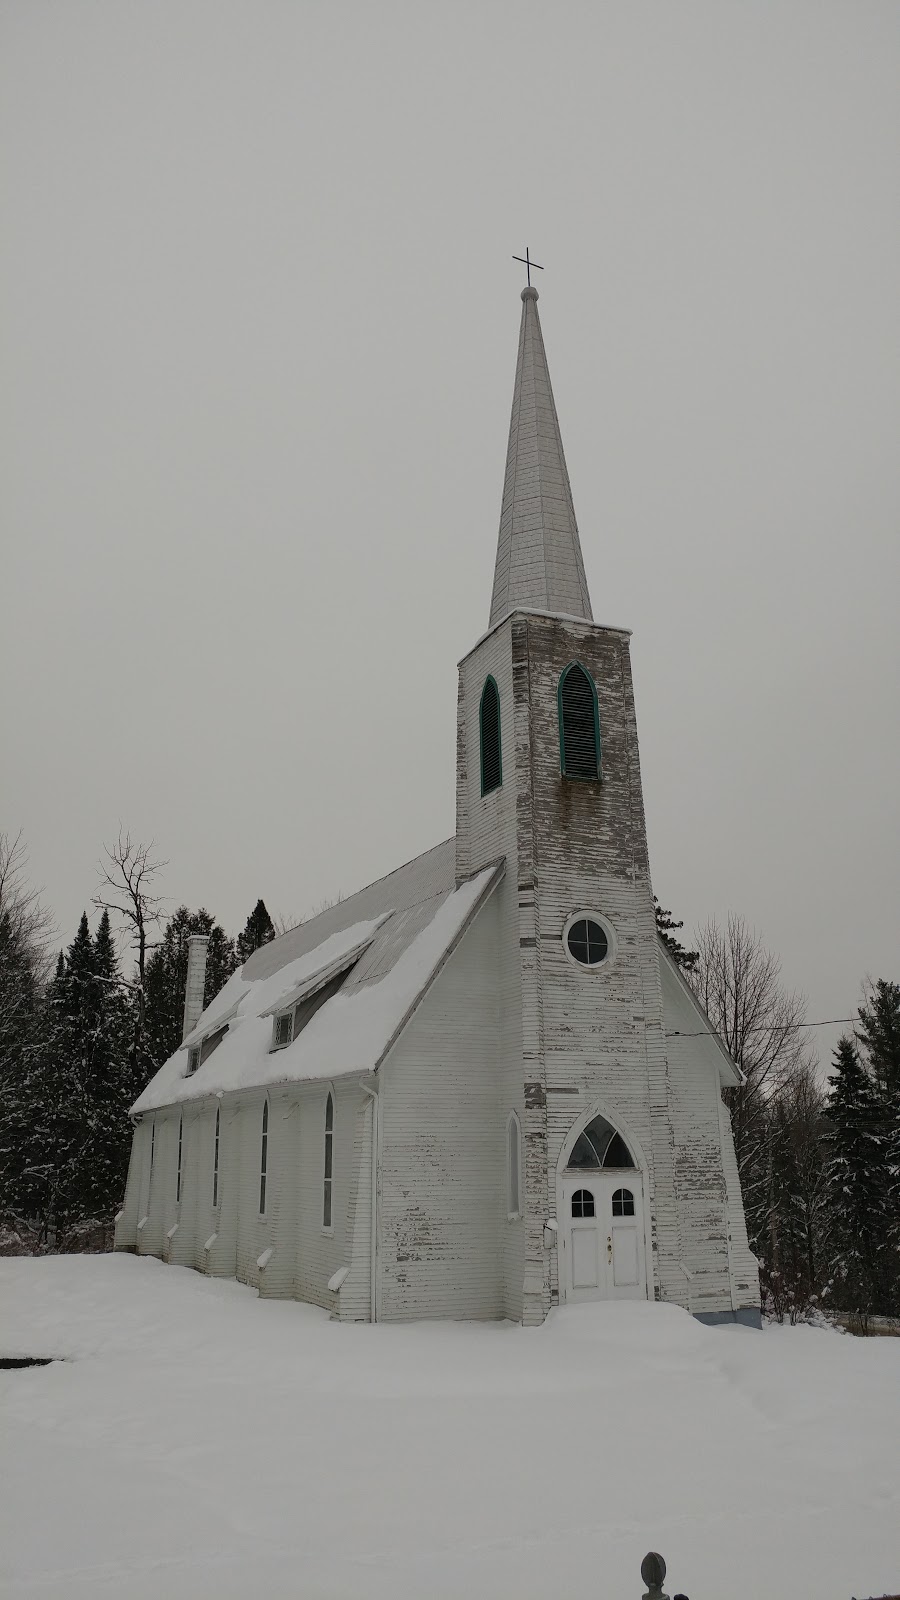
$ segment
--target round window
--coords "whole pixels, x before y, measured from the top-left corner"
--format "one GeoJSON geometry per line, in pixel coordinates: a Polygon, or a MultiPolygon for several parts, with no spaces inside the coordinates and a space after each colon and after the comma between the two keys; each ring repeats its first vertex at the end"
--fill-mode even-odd
{"type": "Polygon", "coordinates": [[[609,939],[603,927],[594,918],[582,917],[576,919],[569,925],[566,935],[567,948],[572,958],[580,965],[592,967],[600,964],[606,959],[609,952],[609,939]]]}

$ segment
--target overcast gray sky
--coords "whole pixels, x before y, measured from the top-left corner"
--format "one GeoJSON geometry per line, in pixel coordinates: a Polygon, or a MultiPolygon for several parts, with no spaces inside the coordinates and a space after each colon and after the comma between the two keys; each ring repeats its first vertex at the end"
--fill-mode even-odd
{"type": "Polygon", "coordinates": [[[596,619],[630,627],[654,888],[690,924],[734,908],[757,925],[818,1018],[853,1011],[862,973],[898,977],[898,420],[900,416],[900,4],[886,3],[433,3],[325,4],[219,0],[6,0],[0,7],[0,170],[2,174],[2,826],[25,829],[32,865],[67,941],[95,886],[99,848],[124,823],[168,858],[163,890],[238,929],[260,893],[272,910],[300,916],[324,897],[350,892],[454,831],[455,664],[487,624],[515,359],[523,247],[544,263],[539,300],[596,619]]]}

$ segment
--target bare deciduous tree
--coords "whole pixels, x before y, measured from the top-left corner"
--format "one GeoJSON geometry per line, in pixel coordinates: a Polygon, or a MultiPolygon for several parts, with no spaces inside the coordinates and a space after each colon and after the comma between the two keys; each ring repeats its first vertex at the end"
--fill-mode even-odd
{"type": "Polygon", "coordinates": [[[115,846],[104,849],[105,861],[100,864],[100,889],[93,899],[94,905],[117,915],[124,920],[135,963],[135,977],[132,981],[123,980],[134,994],[134,1033],[131,1052],[133,1065],[137,1065],[143,1049],[146,1029],[146,961],[153,944],[150,939],[151,932],[162,922],[164,898],[152,890],[157,875],[168,863],[153,857],[155,842],[133,842],[129,833],[120,829],[115,846]]]}
{"type": "Polygon", "coordinates": [[[41,891],[31,886],[27,880],[28,864],[22,830],[14,838],[5,832],[0,832],[0,917],[18,948],[28,949],[43,968],[47,968],[53,939],[56,931],[52,915],[41,903],[41,891]]]}
{"type": "Polygon", "coordinates": [[[40,891],[29,884],[27,854],[21,832],[14,836],[1,832],[0,837],[0,1083],[14,1070],[15,1052],[28,1018],[33,1012],[37,994],[49,978],[51,949],[55,931],[52,914],[42,905],[40,891]]]}
{"type": "Polygon", "coordinates": [[[729,914],[724,928],[712,918],[698,933],[699,963],[686,976],[745,1079],[743,1087],[727,1091],[739,1166],[764,1126],[767,1102],[775,1092],[809,1061],[809,1048],[804,1028],[805,1000],[802,995],[782,989],[780,960],[765,948],[759,935],[739,916],[729,914]]]}

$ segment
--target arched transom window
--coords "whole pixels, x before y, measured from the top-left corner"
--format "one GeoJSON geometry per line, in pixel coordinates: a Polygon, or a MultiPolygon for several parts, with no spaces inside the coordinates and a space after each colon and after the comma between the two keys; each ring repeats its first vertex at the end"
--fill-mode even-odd
{"type": "Polygon", "coordinates": [[[592,678],[580,663],[574,661],[562,672],[558,689],[559,732],[561,772],[568,778],[591,780],[599,778],[601,761],[600,731],[596,689],[592,678]]]}
{"type": "Polygon", "coordinates": [[[637,1164],[622,1137],[602,1115],[597,1115],[579,1135],[567,1163],[569,1169],[634,1169],[637,1164]]]}
{"type": "Polygon", "coordinates": [[[482,692],[480,707],[481,794],[485,795],[502,786],[502,773],[500,723],[500,704],[499,693],[494,677],[488,676],[482,692]]]}

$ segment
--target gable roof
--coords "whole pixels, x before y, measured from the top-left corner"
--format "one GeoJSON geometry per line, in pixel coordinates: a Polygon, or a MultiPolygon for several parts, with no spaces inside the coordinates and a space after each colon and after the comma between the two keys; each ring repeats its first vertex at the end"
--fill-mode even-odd
{"type": "Polygon", "coordinates": [[[710,1037],[716,1046],[719,1055],[718,1068],[721,1081],[724,1087],[738,1087],[744,1083],[744,1075],[717,1032],[702,1004],[686,980],[662,937],[658,934],[658,945],[662,978],[664,971],[669,974],[696,1019],[697,1025],[696,1033],[687,1034],[676,1031],[666,1037],[710,1037]]]}
{"type": "Polygon", "coordinates": [[[474,916],[503,875],[502,861],[455,885],[455,841],[451,839],[256,951],[207,1007],[194,1030],[148,1083],[132,1108],[133,1115],[216,1094],[279,1083],[320,1080],[377,1070],[474,916]],[[311,994],[346,968],[346,980],[288,1046],[272,1051],[273,1015],[311,994]],[[222,1041],[192,1075],[187,1076],[188,1049],[227,1022],[228,1028],[222,1041]]]}

